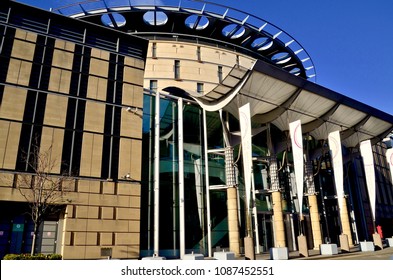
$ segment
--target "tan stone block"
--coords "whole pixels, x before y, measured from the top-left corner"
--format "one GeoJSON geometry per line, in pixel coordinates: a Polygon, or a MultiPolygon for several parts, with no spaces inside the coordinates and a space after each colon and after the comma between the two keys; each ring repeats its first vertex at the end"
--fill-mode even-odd
{"type": "Polygon", "coordinates": [[[138,196],[131,196],[130,199],[130,205],[131,207],[140,209],[141,203],[141,198],[138,196]]]}
{"type": "Polygon", "coordinates": [[[119,220],[125,220],[140,219],[140,209],[138,208],[117,208],[117,213],[116,218],[119,220]]]}
{"type": "Polygon", "coordinates": [[[74,217],[74,205],[67,205],[66,208],[66,213],[68,218],[70,218],[74,217]]]}
{"type": "Polygon", "coordinates": [[[96,245],[97,243],[97,233],[95,232],[75,232],[74,235],[74,245],[78,246],[79,245],[96,245]]]}
{"type": "Polygon", "coordinates": [[[71,232],[65,232],[64,235],[63,244],[66,246],[71,245],[71,232]]]}
{"type": "MultiPolygon", "coordinates": [[[[134,90],[134,94],[133,101],[132,105],[139,108],[143,108],[143,98],[144,100],[143,87],[141,86],[135,86],[134,90]]],[[[143,84],[142,82],[141,85],[143,84]]]]}
{"type": "Polygon", "coordinates": [[[55,49],[53,55],[52,66],[63,68],[71,70],[72,69],[74,54],[71,52],[66,51],[62,50],[55,49]]]}
{"type": "Polygon", "coordinates": [[[102,154],[103,136],[101,135],[88,133],[84,133],[82,147],[82,152],[80,170],[80,175],[85,176],[101,177],[101,164],[102,154]]]}
{"type": "Polygon", "coordinates": [[[101,247],[99,246],[87,246],[86,249],[85,258],[88,259],[101,259],[101,247]]]}
{"type": "Polygon", "coordinates": [[[128,232],[130,232],[139,233],[140,231],[140,220],[132,220],[128,222],[129,224],[128,232]]]}
{"type": "Polygon", "coordinates": [[[66,50],[72,52],[74,52],[75,48],[75,44],[71,42],[62,40],[60,39],[56,39],[55,44],[55,48],[60,49],[66,50]]]}
{"type": "Polygon", "coordinates": [[[25,197],[21,195],[21,193],[18,189],[10,187],[1,187],[0,190],[0,200],[8,201],[21,202],[26,202],[26,198],[25,197]]]}
{"type": "MultiPolygon", "coordinates": [[[[131,182],[132,183],[119,183],[118,186],[118,195],[124,195],[137,197],[139,200],[140,194],[140,184],[135,183],[131,182]]],[[[133,203],[129,204],[132,205],[132,204],[133,203]]]]}
{"type": "Polygon", "coordinates": [[[139,244],[139,234],[137,233],[116,233],[115,236],[115,245],[135,245],[139,244]]]}
{"type": "Polygon", "coordinates": [[[19,120],[17,121],[23,120],[27,92],[28,91],[22,88],[17,88],[6,86],[4,90],[2,102],[0,108],[0,118],[15,120],[19,120]]]}
{"type": "Polygon", "coordinates": [[[93,232],[128,232],[128,221],[124,220],[89,220],[88,227],[87,225],[87,230],[93,232]]]}
{"type": "Polygon", "coordinates": [[[114,244],[112,244],[113,242],[113,234],[111,233],[100,233],[100,244],[98,245],[105,246],[109,246],[114,244]]]}
{"type": "Polygon", "coordinates": [[[131,57],[126,56],[124,60],[124,65],[126,66],[135,67],[135,63],[138,59],[131,57]]]}
{"type": "Polygon", "coordinates": [[[128,204],[130,203],[129,198],[124,196],[110,195],[105,194],[103,195],[93,195],[93,193],[90,197],[89,203],[90,205],[105,206],[112,206],[127,207],[131,206],[128,204]]]}
{"type": "Polygon", "coordinates": [[[124,69],[124,78],[123,78],[125,82],[133,83],[138,84],[143,84],[144,72],[140,69],[125,66],[124,69]]]}
{"type": "Polygon", "coordinates": [[[139,257],[139,243],[138,245],[124,246],[115,246],[112,251],[112,257],[115,259],[138,259],[139,257]]]}
{"type": "Polygon", "coordinates": [[[3,187],[9,188],[13,186],[14,176],[14,174],[8,173],[0,173],[0,186],[3,187]]]}
{"type": "Polygon", "coordinates": [[[107,182],[103,182],[103,188],[102,190],[103,194],[115,194],[115,184],[114,182],[110,182],[106,181],[107,182]]]}
{"type": "Polygon", "coordinates": [[[94,58],[92,58],[90,62],[90,73],[91,75],[95,75],[103,77],[106,77],[108,74],[108,69],[109,65],[108,61],[101,60],[94,58]]]}
{"type": "Polygon", "coordinates": [[[75,209],[75,218],[87,218],[88,216],[88,206],[76,206],[75,209]]]}
{"type": "Polygon", "coordinates": [[[13,49],[12,47],[12,52],[11,56],[15,58],[19,58],[28,60],[32,60],[34,55],[35,45],[35,44],[18,40],[14,40],[13,49]]]}
{"type": "Polygon", "coordinates": [[[64,246],[63,259],[68,260],[76,260],[85,259],[85,246],[64,246]]]}
{"type": "Polygon", "coordinates": [[[142,136],[142,120],[141,116],[144,112],[141,110],[139,110],[135,113],[123,111],[124,112],[121,117],[121,133],[120,131],[121,136],[124,136],[136,138],[141,138],[142,136]]]}
{"type": "Polygon", "coordinates": [[[61,69],[53,68],[51,70],[51,74],[48,89],[51,91],[59,92],[61,93],[68,94],[69,92],[70,85],[71,79],[71,71],[61,69]]]}
{"type": "Polygon", "coordinates": [[[101,207],[101,219],[108,219],[112,220],[114,216],[114,208],[112,207],[101,207]]]}
{"type": "Polygon", "coordinates": [[[77,206],[76,209],[76,218],[83,218],[94,219],[98,219],[99,213],[99,207],[95,206],[77,206]]]}
{"type": "Polygon", "coordinates": [[[74,193],[70,193],[67,195],[74,205],[87,205],[89,201],[89,196],[91,196],[87,193],[86,193],[72,192],[74,193]]]}
{"type": "Polygon", "coordinates": [[[91,55],[93,57],[99,58],[105,60],[109,60],[109,54],[111,54],[107,51],[101,50],[96,48],[92,48],[91,55]]]}
{"type": "Polygon", "coordinates": [[[78,180],[78,192],[93,193],[100,193],[100,181],[92,180],[78,180]]]}
{"type": "Polygon", "coordinates": [[[94,99],[105,101],[106,101],[106,97],[107,79],[93,76],[89,76],[89,79],[87,91],[87,97],[94,99]]]}
{"type": "Polygon", "coordinates": [[[31,71],[32,63],[15,59],[10,59],[9,67],[8,69],[6,82],[13,83],[28,86],[31,71]]]}
{"type": "Polygon", "coordinates": [[[84,129],[88,131],[101,132],[99,133],[103,132],[104,127],[105,113],[105,104],[91,101],[86,102],[85,116],[84,129]]]}
{"type": "Polygon", "coordinates": [[[37,36],[37,34],[30,32],[25,31],[20,29],[16,29],[15,35],[15,39],[16,38],[32,42],[36,42],[37,36]]]}
{"type": "Polygon", "coordinates": [[[131,159],[131,165],[130,167],[131,171],[130,175],[134,180],[139,181],[141,180],[141,172],[142,172],[141,168],[142,148],[142,141],[138,140],[132,140],[132,144],[131,159]]]}
{"type": "Polygon", "coordinates": [[[17,156],[19,145],[19,139],[21,128],[21,124],[12,122],[0,121],[0,167],[7,169],[14,169],[15,167],[17,156]]]}
{"type": "Polygon", "coordinates": [[[51,173],[55,173],[60,174],[62,154],[63,147],[64,131],[63,129],[56,129],[48,127],[43,127],[42,131],[41,142],[40,148],[42,152],[47,153],[53,163],[53,167],[48,171],[51,173]]]}
{"type": "Polygon", "coordinates": [[[81,219],[71,218],[67,220],[66,226],[66,230],[71,232],[76,231],[81,231],[86,230],[87,226],[87,219],[81,219]]]}

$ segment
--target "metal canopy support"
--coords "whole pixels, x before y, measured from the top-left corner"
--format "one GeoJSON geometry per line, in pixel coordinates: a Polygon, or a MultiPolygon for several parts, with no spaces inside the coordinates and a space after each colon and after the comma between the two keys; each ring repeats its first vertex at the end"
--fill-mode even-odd
{"type": "Polygon", "coordinates": [[[180,233],[180,256],[182,259],[185,254],[185,216],[184,193],[184,162],[183,139],[184,141],[183,134],[183,99],[179,97],[178,102],[178,162],[179,184],[179,211],[180,233]]]}
{"type": "Polygon", "coordinates": [[[159,180],[160,172],[159,168],[160,164],[160,151],[159,147],[160,141],[160,96],[159,92],[156,92],[155,105],[155,125],[154,123],[155,128],[154,133],[154,256],[159,256],[159,180]]]}
{"type": "Polygon", "coordinates": [[[212,258],[212,251],[211,230],[211,221],[210,200],[210,195],[209,174],[209,170],[208,151],[207,134],[206,115],[206,111],[207,110],[203,109],[203,127],[204,143],[204,147],[205,169],[205,177],[206,195],[207,217],[207,221],[208,225],[207,229],[208,243],[208,256],[212,258]]]}

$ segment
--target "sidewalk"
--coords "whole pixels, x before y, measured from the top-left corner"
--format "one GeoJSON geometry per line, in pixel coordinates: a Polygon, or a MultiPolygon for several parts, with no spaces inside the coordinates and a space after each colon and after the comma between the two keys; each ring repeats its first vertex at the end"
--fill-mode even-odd
{"type": "MultiPolygon", "coordinates": [[[[299,251],[289,252],[289,260],[393,260],[393,247],[387,247],[382,250],[373,251],[369,252],[361,252],[359,246],[356,246],[349,251],[351,252],[343,252],[339,249],[337,255],[320,255],[319,250],[309,250],[309,257],[299,256],[299,251]]],[[[256,257],[257,260],[270,260],[270,254],[268,253],[257,254],[256,257]]],[[[243,257],[239,259],[244,259],[243,257]]]]}

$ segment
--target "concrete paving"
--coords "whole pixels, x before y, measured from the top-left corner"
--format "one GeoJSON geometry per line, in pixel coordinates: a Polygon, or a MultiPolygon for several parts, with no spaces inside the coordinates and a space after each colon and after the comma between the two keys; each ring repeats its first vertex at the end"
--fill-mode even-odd
{"type": "MultiPolygon", "coordinates": [[[[382,250],[371,251],[365,252],[360,251],[360,246],[355,246],[349,250],[351,252],[343,252],[339,249],[337,255],[321,255],[319,250],[309,250],[309,257],[300,256],[298,251],[293,252],[289,252],[289,260],[393,260],[393,247],[386,247],[382,250]]],[[[256,260],[270,260],[270,253],[264,253],[256,255],[256,260]]],[[[238,259],[244,259],[243,257],[238,259]]]]}

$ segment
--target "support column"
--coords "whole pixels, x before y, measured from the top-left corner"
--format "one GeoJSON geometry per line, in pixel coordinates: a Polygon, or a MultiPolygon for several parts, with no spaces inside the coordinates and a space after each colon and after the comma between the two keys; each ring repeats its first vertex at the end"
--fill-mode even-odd
{"type": "Polygon", "coordinates": [[[354,246],[353,242],[352,235],[349,218],[347,204],[346,198],[345,195],[342,199],[342,207],[340,210],[340,216],[342,228],[342,233],[348,236],[348,244],[351,248],[352,247],[354,246]]]}
{"type": "Polygon", "coordinates": [[[320,218],[317,200],[313,175],[313,169],[312,162],[308,161],[306,165],[306,177],[307,191],[309,207],[311,223],[313,237],[314,249],[318,250],[320,245],[322,244],[322,236],[320,222],[320,218]]]}
{"type": "Polygon", "coordinates": [[[233,162],[233,147],[225,147],[225,169],[226,173],[227,195],[227,200],[228,222],[228,230],[230,250],[232,252],[237,256],[241,255],[240,254],[240,240],[239,227],[238,204],[235,172],[233,162]]]}
{"type": "Polygon", "coordinates": [[[275,243],[276,241],[275,247],[286,247],[286,240],[285,235],[284,222],[282,206],[282,200],[281,193],[279,187],[279,182],[277,168],[277,162],[275,158],[270,160],[269,168],[271,181],[272,197],[273,208],[274,222],[274,227],[275,243]]]}
{"type": "Polygon", "coordinates": [[[281,193],[278,191],[274,191],[272,194],[273,205],[274,225],[274,230],[275,238],[276,242],[275,247],[286,247],[286,241],[285,236],[284,223],[282,207],[281,193]]]}
{"type": "Polygon", "coordinates": [[[318,250],[320,245],[322,244],[322,237],[320,223],[320,218],[317,201],[317,198],[316,194],[313,194],[308,196],[309,207],[311,222],[313,236],[314,250],[318,250]]]}
{"type": "Polygon", "coordinates": [[[229,241],[230,251],[234,253],[235,253],[236,257],[240,255],[240,239],[238,223],[238,209],[237,204],[238,206],[237,195],[237,191],[235,187],[229,187],[227,190],[228,223],[229,241]]]}

